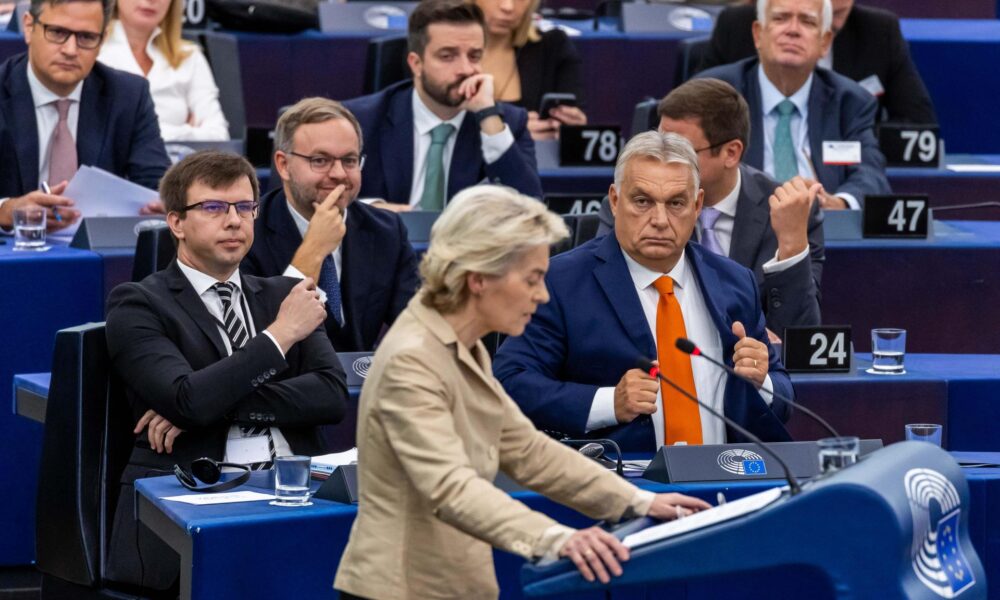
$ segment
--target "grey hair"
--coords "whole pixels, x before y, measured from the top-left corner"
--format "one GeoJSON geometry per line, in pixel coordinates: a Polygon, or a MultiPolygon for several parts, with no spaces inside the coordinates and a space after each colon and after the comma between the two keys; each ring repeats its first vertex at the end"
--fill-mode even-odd
{"type": "MultiPolygon", "coordinates": [[[[822,0],[821,19],[821,32],[824,33],[831,31],[832,23],[832,13],[833,13],[831,0],[822,0]]],[[[757,12],[757,19],[762,25],[766,24],[767,16],[767,8],[770,0],[757,0],[756,8],[757,12]]]]}
{"type": "Polygon", "coordinates": [[[491,276],[503,276],[529,251],[540,246],[548,246],[568,237],[568,229],[563,220],[537,200],[519,193],[511,188],[494,185],[480,185],[465,189],[453,198],[432,227],[430,244],[419,265],[422,278],[422,302],[444,314],[453,313],[464,305],[469,296],[467,274],[479,273],[491,276]]]}
{"type": "Polygon", "coordinates": [[[31,15],[33,20],[37,21],[41,13],[44,6],[48,5],[53,7],[71,2],[78,1],[98,2],[102,5],[103,19],[103,25],[106,27],[110,20],[114,3],[114,0],[31,0],[28,11],[31,15]]]}
{"type": "Polygon", "coordinates": [[[700,186],[700,171],[696,154],[690,142],[685,138],[675,133],[665,133],[654,130],[637,134],[626,145],[618,157],[614,172],[614,183],[616,191],[620,194],[625,168],[630,160],[637,158],[652,158],[666,164],[681,164],[689,167],[694,187],[695,195],[700,186]]]}

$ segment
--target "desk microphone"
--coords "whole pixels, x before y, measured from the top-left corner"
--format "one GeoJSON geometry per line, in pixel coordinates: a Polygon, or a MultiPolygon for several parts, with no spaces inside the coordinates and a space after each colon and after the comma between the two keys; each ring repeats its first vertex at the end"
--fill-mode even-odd
{"type": "Polygon", "coordinates": [[[622,453],[620,447],[614,440],[606,439],[563,439],[559,442],[576,448],[579,453],[594,460],[600,464],[610,469],[614,468],[618,475],[624,477],[622,453]],[[609,459],[606,454],[606,447],[609,446],[616,452],[616,460],[609,459]]]}
{"type": "MultiPolygon", "coordinates": [[[[747,377],[737,372],[726,364],[702,353],[693,341],[686,338],[677,338],[675,345],[678,350],[690,355],[700,357],[721,368],[731,375],[756,387],[756,383],[747,377]]],[[[839,433],[826,421],[810,409],[782,395],[762,387],[758,390],[765,392],[774,399],[782,401],[799,410],[816,421],[834,437],[841,437],[839,433]]]]}
{"type": "Polygon", "coordinates": [[[659,367],[647,358],[639,357],[636,362],[638,368],[649,373],[649,375],[667,384],[708,412],[721,420],[755,444],[774,459],[782,468],[789,486],[791,496],[796,495],[802,491],[800,485],[792,474],[786,463],[758,437],[733,420],[704,403],[661,373],[659,367]]]}

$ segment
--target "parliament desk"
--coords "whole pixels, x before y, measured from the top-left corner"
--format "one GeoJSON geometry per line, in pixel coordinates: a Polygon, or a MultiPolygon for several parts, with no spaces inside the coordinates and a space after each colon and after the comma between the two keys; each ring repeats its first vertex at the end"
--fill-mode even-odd
{"type": "MultiPolygon", "coordinates": [[[[266,501],[209,506],[194,506],[161,499],[187,493],[173,477],[158,477],[136,481],[138,518],[180,554],[181,598],[223,600],[231,598],[244,600],[282,598],[337,598],[331,586],[356,513],[356,507],[318,499],[310,507],[287,508],[269,506],[266,501]]],[[[737,579],[704,580],[656,588],[656,596],[648,596],[648,590],[616,590],[613,598],[667,597],[697,599],[728,597],[753,598],[803,597],[802,590],[809,589],[811,598],[820,598],[807,573],[748,573],[737,579]]],[[[1000,468],[976,468],[964,470],[970,486],[970,535],[990,580],[1000,581],[1000,529],[995,522],[1000,503],[1000,468]]],[[[778,485],[781,481],[715,482],[669,485],[633,479],[641,487],[657,492],[675,491],[700,496],[715,505],[718,491],[731,500],[778,485]]],[[[529,491],[513,492],[512,496],[568,525],[580,528],[594,523],[581,515],[529,491]]],[[[502,599],[521,598],[519,579],[521,558],[498,551],[494,553],[502,599]]],[[[255,474],[247,489],[267,493],[273,488],[265,473],[255,474]]],[[[999,454],[960,455],[961,459],[996,463],[999,454]]],[[[605,598],[603,592],[573,598],[585,600],[605,598]]],[[[990,598],[1000,598],[1000,588],[993,586],[990,598]]],[[[725,557],[705,557],[722,561],[725,557]]]]}
{"type": "MultiPolygon", "coordinates": [[[[56,246],[45,252],[13,252],[13,238],[0,238],[0,279],[6,290],[0,299],[0,326],[6,343],[0,345],[0,404],[13,406],[12,381],[15,374],[50,370],[55,333],[60,329],[102,319],[103,298],[98,291],[103,278],[101,258],[95,253],[56,246]]],[[[16,416],[12,410],[0,411],[0,488],[3,492],[3,509],[0,514],[0,565],[27,564],[34,558],[34,500],[41,443],[41,429],[38,424],[16,416]]]]}

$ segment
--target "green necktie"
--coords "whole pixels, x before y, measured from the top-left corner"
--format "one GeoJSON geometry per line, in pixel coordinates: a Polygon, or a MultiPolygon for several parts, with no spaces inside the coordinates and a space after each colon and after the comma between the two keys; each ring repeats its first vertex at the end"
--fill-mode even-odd
{"type": "Polygon", "coordinates": [[[798,175],[797,161],[791,134],[790,124],[792,115],[796,110],[795,104],[786,98],[776,106],[779,116],[778,122],[775,128],[775,134],[773,147],[774,177],[779,183],[783,183],[798,175]]]}
{"type": "Polygon", "coordinates": [[[431,138],[431,143],[427,154],[424,187],[419,206],[421,210],[430,211],[443,211],[445,196],[445,174],[443,162],[443,155],[446,142],[455,129],[453,125],[446,123],[442,123],[430,130],[431,138]]]}

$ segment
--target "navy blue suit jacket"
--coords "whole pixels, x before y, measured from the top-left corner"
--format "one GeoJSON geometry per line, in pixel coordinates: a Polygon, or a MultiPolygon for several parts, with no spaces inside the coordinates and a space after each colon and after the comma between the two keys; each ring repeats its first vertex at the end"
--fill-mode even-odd
{"type": "MultiPolygon", "coordinates": [[[[97,167],[149,188],[157,189],[160,179],[170,164],[161,136],[148,85],[145,79],[110,68],[98,62],[83,83],[76,140],[79,164],[97,167]]],[[[28,60],[26,52],[9,59],[0,66],[0,166],[0,198],[21,196],[39,188],[39,144],[34,103],[27,76],[28,60]]]]}
{"type": "MultiPolygon", "coordinates": [[[[879,148],[874,132],[875,117],[878,106],[876,99],[862,87],[848,78],[823,68],[816,68],[809,98],[808,132],[811,158],[818,178],[828,193],[849,193],[863,204],[865,195],[890,193],[890,188],[885,173],[885,159],[879,148]],[[857,141],[861,143],[861,164],[847,166],[827,165],[823,163],[822,145],[823,141],[857,141]]],[[[759,61],[754,57],[734,63],[713,68],[697,74],[697,78],[716,78],[730,83],[744,96],[749,106],[751,121],[751,135],[749,145],[743,156],[743,162],[763,171],[764,157],[764,137],[761,94],[757,72],[759,61]]]]}
{"type": "MultiPolygon", "coordinates": [[[[342,242],[342,263],[340,276],[345,324],[342,329],[332,316],[327,317],[325,326],[334,348],[340,352],[369,351],[373,349],[384,327],[391,325],[419,287],[416,256],[408,240],[405,226],[395,213],[355,202],[349,205],[345,236],[342,242]]],[[[282,275],[302,242],[302,238],[290,213],[283,189],[279,188],[264,196],[255,228],[255,240],[241,267],[241,272],[264,277],[282,275]]]]}
{"type": "MultiPolygon", "coordinates": [[[[500,347],[494,362],[494,373],[525,414],[541,429],[561,432],[574,437],[609,438],[617,441],[623,451],[639,452],[656,450],[652,418],[644,414],[629,423],[587,433],[585,428],[597,388],[615,386],[626,372],[636,366],[637,357],[656,357],[655,339],[647,322],[616,235],[609,234],[553,258],[546,280],[551,297],[550,303],[540,306],[522,337],[510,338],[500,347]]],[[[731,366],[736,337],[731,331],[733,321],[742,321],[749,335],[769,345],[769,373],[776,392],[790,397],[793,392],[789,376],[768,341],[753,272],[726,258],[716,256],[695,243],[688,243],[685,254],[702,291],[712,319],[720,333],[725,362],[731,366]]],[[[782,422],[789,418],[789,406],[777,400],[769,408],[752,384],[730,378],[725,387],[724,413],[766,441],[786,441],[790,438],[782,422]]],[[[742,436],[727,427],[728,442],[744,441],[742,436]]]]}
{"type": "MultiPolygon", "coordinates": [[[[380,198],[390,202],[409,204],[412,186],[414,155],[412,95],[415,91],[410,80],[393,85],[377,93],[345,101],[345,105],[359,120],[363,134],[366,159],[360,196],[364,198],[380,198]]],[[[500,102],[501,116],[512,132],[515,142],[500,158],[491,164],[486,164],[482,156],[479,126],[471,114],[466,115],[458,132],[447,178],[447,197],[451,198],[460,191],[486,180],[511,187],[526,195],[541,198],[542,192],[535,159],[534,144],[527,129],[527,114],[524,109],[500,102]]]]}

